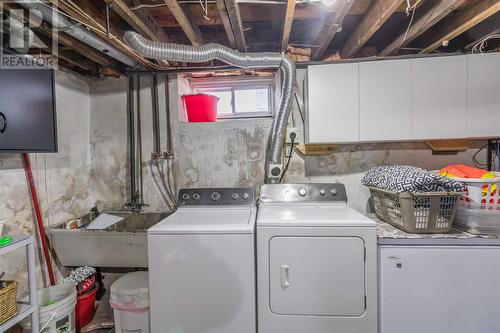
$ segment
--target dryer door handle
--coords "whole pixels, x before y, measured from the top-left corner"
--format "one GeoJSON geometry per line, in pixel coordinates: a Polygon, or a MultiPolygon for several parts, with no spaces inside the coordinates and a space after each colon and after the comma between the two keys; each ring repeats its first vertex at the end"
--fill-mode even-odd
{"type": "Polygon", "coordinates": [[[288,264],[282,264],[280,268],[281,284],[282,289],[285,290],[289,288],[290,286],[290,265],[288,264]]]}

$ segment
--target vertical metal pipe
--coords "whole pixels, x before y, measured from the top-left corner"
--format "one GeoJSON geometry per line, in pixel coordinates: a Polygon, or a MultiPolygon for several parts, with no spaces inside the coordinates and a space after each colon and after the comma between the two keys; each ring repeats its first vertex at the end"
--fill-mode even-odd
{"type": "Polygon", "coordinates": [[[166,127],[167,149],[167,153],[171,158],[173,155],[172,137],[171,124],[170,104],[169,87],[169,77],[168,73],[165,77],[165,94],[166,116],[166,127]]]}
{"type": "Polygon", "coordinates": [[[136,96],[137,102],[136,100],[137,108],[137,131],[138,145],[139,177],[139,184],[140,204],[144,204],[143,187],[143,170],[142,163],[143,159],[142,148],[142,125],[141,102],[141,97],[140,99],[141,91],[141,86],[140,73],[137,76],[137,87],[136,92],[137,90],[136,96]]]}
{"type": "Polygon", "coordinates": [[[152,95],[153,129],[153,149],[155,154],[161,154],[160,128],[159,127],[159,110],[158,87],[158,80],[157,73],[152,73],[152,95]]]}
{"type": "Polygon", "coordinates": [[[128,95],[128,112],[129,134],[130,172],[130,188],[131,196],[130,201],[132,204],[135,203],[136,191],[136,162],[135,153],[136,145],[135,134],[134,99],[134,84],[135,76],[129,76],[128,95]]]}

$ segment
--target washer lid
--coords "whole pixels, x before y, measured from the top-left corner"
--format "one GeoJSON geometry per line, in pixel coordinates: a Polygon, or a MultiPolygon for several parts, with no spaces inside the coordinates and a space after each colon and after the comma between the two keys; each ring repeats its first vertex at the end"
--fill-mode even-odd
{"type": "Polygon", "coordinates": [[[359,226],[376,227],[376,222],[351,208],[344,206],[337,206],[317,204],[310,205],[283,204],[283,205],[261,206],[258,213],[257,224],[260,226],[272,226],[301,227],[322,226],[326,227],[345,226],[359,226]]]}
{"type": "Polygon", "coordinates": [[[224,233],[252,233],[255,225],[255,209],[244,208],[225,208],[221,209],[207,208],[186,208],[180,209],[149,229],[147,234],[175,234],[192,233],[196,234],[217,233],[217,234],[224,233]]]}

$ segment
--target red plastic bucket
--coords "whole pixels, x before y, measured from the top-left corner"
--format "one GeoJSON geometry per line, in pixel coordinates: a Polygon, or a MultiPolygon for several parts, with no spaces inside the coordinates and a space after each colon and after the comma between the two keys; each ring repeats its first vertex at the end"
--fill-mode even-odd
{"type": "Polygon", "coordinates": [[[76,322],[76,327],[78,331],[83,327],[90,323],[93,318],[95,308],[96,294],[99,288],[96,282],[93,287],[89,291],[84,294],[77,297],[77,301],[75,310],[76,322]]]}
{"type": "Polygon", "coordinates": [[[213,122],[217,121],[217,105],[219,98],[215,96],[206,94],[192,94],[190,95],[184,95],[182,96],[187,114],[188,122],[213,122]]]}

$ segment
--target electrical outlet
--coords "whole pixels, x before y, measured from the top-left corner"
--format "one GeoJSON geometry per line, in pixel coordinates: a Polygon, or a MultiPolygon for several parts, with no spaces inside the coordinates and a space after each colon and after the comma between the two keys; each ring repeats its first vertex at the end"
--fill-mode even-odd
{"type": "Polygon", "coordinates": [[[295,137],[296,135],[294,142],[295,145],[299,143],[299,129],[295,127],[289,127],[288,129],[287,127],[286,138],[286,142],[287,144],[291,144],[291,140],[290,135],[293,133],[295,133],[295,137]]]}

